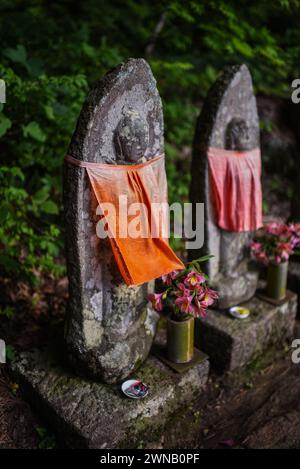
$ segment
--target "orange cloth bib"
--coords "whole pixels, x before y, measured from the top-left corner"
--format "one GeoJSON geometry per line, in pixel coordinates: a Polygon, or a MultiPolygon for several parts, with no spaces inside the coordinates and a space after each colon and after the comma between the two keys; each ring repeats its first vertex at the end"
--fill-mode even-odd
{"type": "Polygon", "coordinates": [[[127,285],[131,286],[145,283],[175,270],[182,270],[185,266],[170,247],[164,236],[166,218],[161,211],[153,209],[153,204],[167,203],[167,184],[164,165],[164,157],[160,156],[141,164],[131,165],[113,165],[82,162],[68,155],[64,159],[73,164],[86,168],[93,190],[105,220],[113,253],[120,271],[127,285]],[[111,204],[116,210],[115,216],[108,215],[105,204],[111,204]],[[141,228],[141,235],[134,230],[135,226],[141,228]],[[124,211],[124,200],[128,210],[124,211]],[[138,209],[142,203],[143,210],[138,209]],[[122,196],[121,204],[118,196],[122,196]],[[150,237],[153,232],[155,237],[150,237]],[[130,236],[132,232],[134,237],[130,236]]]}
{"type": "Polygon", "coordinates": [[[234,232],[251,231],[256,230],[262,226],[262,202],[261,177],[261,164],[260,149],[258,148],[248,151],[234,151],[217,148],[208,148],[208,162],[212,201],[215,213],[215,220],[217,225],[222,229],[234,232]]]}

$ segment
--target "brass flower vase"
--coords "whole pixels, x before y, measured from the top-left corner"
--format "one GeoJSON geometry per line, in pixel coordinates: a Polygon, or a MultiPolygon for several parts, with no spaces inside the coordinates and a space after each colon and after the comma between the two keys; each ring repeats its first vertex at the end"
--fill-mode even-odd
{"type": "Polygon", "coordinates": [[[190,316],[188,318],[182,321],[177,321],[169,317],[167,320],[167,355],[169,360],[175,363],[187,363],[191,361],[193,357],[194,351],[194,317],[190,316]]]}
{"type": "Polygon", "coordinates": [[[268,267],[267,276],[267,287],[266,292],[268,297],[277,300],[281,300],[285,298],[286,294],[287,285],[288,267],[288,261],[277,264],[273,262],[269,263],[268,267]]]}

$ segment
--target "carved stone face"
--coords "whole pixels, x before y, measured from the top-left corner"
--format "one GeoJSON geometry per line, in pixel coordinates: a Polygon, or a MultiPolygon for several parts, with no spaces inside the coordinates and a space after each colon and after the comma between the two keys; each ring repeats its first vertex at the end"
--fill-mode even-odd
{"type": "Polygon", "coordinates": [[[115,139],[116,150],[118,159],[130,163],[134,163],[141,159],[145,154],[145,152],[149,144],[149,127],[147,122],[138,112],[131,108],[130,108],[120,121],[116,130],[115,139]]]}
{"type": "Polygon", "coordinates": [[[250,133],[249,128],[247,124],[243,119],[233,118],[227,126],[226,133],[226,139],[225,146],[226,144],[226,149],[230,150],[245,151],[251,149],[251,144],[250,133]]]}

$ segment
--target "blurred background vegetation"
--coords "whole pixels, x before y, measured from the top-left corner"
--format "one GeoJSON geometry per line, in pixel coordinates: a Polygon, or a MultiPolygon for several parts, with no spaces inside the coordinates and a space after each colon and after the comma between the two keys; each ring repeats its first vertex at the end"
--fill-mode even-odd
{"type": "MultiPolygon", "coordinates": [[[[243,62],[249,65],[257,94],[283,102],[290,99],[292,79],[299,77],[300,30],[299,25],[300,2],[284,0],[271,2],[251,1],[207,1],[89,0],[82,2],[63,0],[55,2],[44,0],[1,0],[0,11],[1,51],[0,78],[5,80],[7,88],[7,103],[0,106],[0,144],[1,156],[0,181],[0,276],[37,286],[43,275],[63,277],[65,268],[63,259],[62,184],[61,174],[63,157],[69,142],[84,99],[91,83],[127,57],[145,57],[152,67],[164,105],[166,149],[170,200],[186,200],[188,194],[190,157],[195,121],[208,89],[224,65],[243,62]]],[[[263,130],[270,133],[274,124],[272,118],[262,119],[263,130]]],[[[293,171],[295,163],[280,160],[279,171],[283,177],[283,165],[293,171]]],[[[7,307],[1,311],[8,316],[12,311],[7,307]]],[[[271,184],[280,184],[274,175],[271,184]]]]}

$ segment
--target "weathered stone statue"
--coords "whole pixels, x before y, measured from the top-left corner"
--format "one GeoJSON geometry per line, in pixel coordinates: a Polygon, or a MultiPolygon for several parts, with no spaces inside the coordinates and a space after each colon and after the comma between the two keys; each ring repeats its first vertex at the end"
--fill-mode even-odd
{"type": "MultiPolygon", "coordinates": [[[[66,246],[69,283],[69,299],[65,332],[65,340],[68,358],[78,373],[87,374],[109,383],[117,382],[130,374],[148,355],[155,332],[157,316],[147,305],[147,285],[136,287],[129,287],[125,285],[118,270],[108,239],[99,239],[96,234],[96,202],[90,186],[88,177],[84,168],[65,163],[64,174],[64,198],[66,229],[66,246]]],[[[145,161],[163,153],[163,122],[162,107],[155,80],[147,63],[141,59],[130,59],[113,70],[95,85],[83,106],[69,149],[67,153],[80,161],[113,164],[131,164],[145,161]]]]}
{"type": "MultiPolygon", "coordinates": [[[[299,127],[300,117],[299,106],[291,103],[292,109],[288,108],[289,113],[289,117],[292,121],[290,126],[292,129],[296,138],[296,144],[294,148],[292,146],[292,152],[289,153],[289,159],[293,156],[296,161],[298,161],[298,157],[300,150],[300,131],[299,127]]],[[[293,193],[291,203],[291,209],[290,220],[297,222],[300,220],[300,206],[299,202],[300,198],[300,174],[297,170],[295,175],[294,173],[293,193]]],[[[296,261],[300,260],[297,257],[296,261]]]]}
{"type": "Polygon", "coordinates": [[[192,172],[192,179],[190,193],[190,198],[193,203],[200,202],[205,203],[205,239],[203,249],[189,251],[189,258],[194,259],[206,254],[211,254],[215,256],[207,262],[206,269],[213,285],[219,292],[218,308],[224,309],[250,299],[255,293],[258,278],[257,273],[249,270],[248,263],[247,247],[251,235],[248,231],[240,232],[225,231],[217,226],[215,219],[208,165],[208,148],[213,148],[229,150],[248,151],[259,147],[259,124],[256,105],[256,100],[253,92],[251,76],[245,65],[227,67],[211,89],[205,102],[197,123],[193,149],[192,172]]]}

